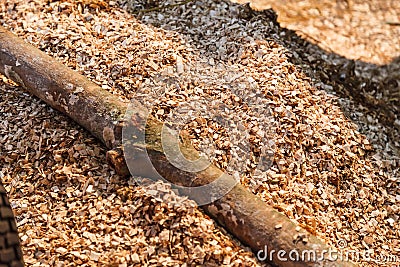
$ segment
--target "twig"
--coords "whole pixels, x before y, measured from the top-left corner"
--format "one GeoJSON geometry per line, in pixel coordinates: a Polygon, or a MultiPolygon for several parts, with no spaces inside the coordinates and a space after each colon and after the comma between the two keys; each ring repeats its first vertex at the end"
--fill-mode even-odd
{"type": "Polygon", "coordinates": [[[385,23],[391,26],[400,26],[400,22],[394,22],[388,21],[385,23]]]}

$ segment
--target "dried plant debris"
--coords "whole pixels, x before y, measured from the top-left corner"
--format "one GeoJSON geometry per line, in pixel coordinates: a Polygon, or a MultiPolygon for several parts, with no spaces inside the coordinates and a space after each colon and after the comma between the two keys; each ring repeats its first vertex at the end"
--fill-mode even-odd
{"type": "Polygon", "coordinates": [[[259,10],[272,8],[278,12],[278,20],[283,27],[294,30],[303,37],[320,46],[324,49],[330,51],[337,53],[349,59],[359,60],[380,65],[389,63],[399,56],[400,50],[400,29],[396,23],[400,22],[399,12],[400,8],[400,3],[395,0],[370,0],[366,1],[358,0],[339,0],[335,1],[325,0],[287,0],[283,1],[263,0],[245,1],[247,0],[239,0],[234,2],[244,3],[251,2],[252,7],[259,10]]]}
{"type": "Polygon", "coordinates": [[[120,180],[108,166],[104,156],[104,150],[100,144],[74,123],[35,98],[23,92],[21,88],[10,85],[7,81],[2,81],[0,85],[1,93],[0,109],[3,123],[0,130],[2,167],[0,171],[3,183],[11,196],[11,202],[15,212],[23,248],[25,263],[29,266],[153,266],[159,264],[166,266],[189,266],[205,264],[211,266],[231,265],[236,266],[260,266],[252,253],[246,248],[241,248],[239,244],[200,211],[193,202],[175,195],[166,184],[158,183],[142,187],[135,186],[134,179],[127,181],[120,180]]]}
{"type": "Polygon", "coordinates": [[[257,167],[267,168],[268,162],[273,161],[274,145],[273,140],[268,138],[272,136],[274,131],[274,122],[268,104],[255,80],[236,68],[229,68],[222,66],[210,65],[208,61],[198,61],[194,64],[188,61],[184,63],[184,68],[191,71],[174,74],[174,68],[165,70],[159,75],[143,83],[136,93],[134,98],[145,106],[157,117],[177,133],[184,131],[188,132],[194,146],[200,150],[203,154],[211,159],[216,166],[236,176],[247,173],[253,173],[257,167]],[[261,156],[264,163],[263,166],[259,166],[261,156]]]}
{"type": "Polygon", "coordinates": [[[316,86],[334,93],[341,97],[340,103],[348,117],[358,124],[360,132],[368,136],[373,145],[383,151],[388,160],[394,154],[400,155],[400,148],[398,140],[400,133],[400,78],[399,74],[400,68],[398,57],[400,53],[400,29],[387,22],[399,20],[400,6],[399,1],[361,1],[357,0],[341,1],[316,1],[312,0],[296,1],[264,1],[252,1],[251,6],[259,9],[274,8],[278,14],[278,20],[282,26],[292,29],[307,40],[301,39],[290,31],[281,32],[282,40],[285,46],[293,52],[292,60],[305,65],[311,78],[315,76],[323,83],[316,82],[316,86]],[[308,41],[317,44],[312,46],[308,41]]]}
{"type": "MultiPolygon", "coordinates": [[[[245,129],[249,130],[250,147],[270,145],[274,152],[269,168],[241,173],[241,181],[269,204],[337,248],[378,255],[400,255],[399,210],[400,206],[398,141],[388,135],[391,130],[388,124],[373,124],[378,117],[346,94],[335,96],[329,76],[323,80],[322,74],[312,74],[316,65],[338,66],[334,59],[305,45],[276,23],[276,14],[269,10],[258,14],[238,5],[222,1],[196,1],[166,9],[143,13],[137,18],[130,14],[132,1],[109,1],[103,6],[97,1],[34,1],[12,0],[1,6],[0,22],[21,37],[121,98],[159,96],[147,104],[159,117],[165,118],[194,99],[218,99],[237,113],[249,116],[245,129]],[[247,113],[248,105],[236,99],[233,73],[240,73],[244,82],[256,85],[253,106],[260,114],[247,113]],[[358,126],[341,111],[343,106],[360,121],[358,126]],[[157,79],[160,75],[180,84],[169,88],[165,79],[157,79]],[[228,84],[221,80],[221,73],[226,73],[228,84]],[[272,126],[265,132],[259,125],[272,126]],[[312,51],[318,52],[314,62],[312,51]]],[[[162,202],[164,195],[150,198],[151,193],[163,191],[165,184],[149,188],[135,188],[120,179],[106,166],[103,149],[81,129],[40,102],[4,83],[1,105],[4,125],[1,133],[3,174],[16,211],[27,262],[33,264],[108,264],[123,265],[139,264],[155,265],[158,256],[167,265],[179,264],[258,265],[254,255],[239,246],[187,201],[166,190],[167,198],[177,201],[162,202]]],[[[215,144],[219,151],[214,161],[222,167],[235,157],[230,148],[238,146],[233,136],[204,116],[188,121],[185,130],[191,131],[194,144],[201,147],[203,142],[215,144]]],[[[203,108],[213,110],[212,101],[203,101],[203,108]]],[[[247,162],[250,167],[257,162],[257,150],[251,149],[256,158],[247,162]]],[[[163,1],[163,5],[173,5],[178,2],[163,1]]],[[[232,118],[228,111],[226,118],[232,118]]]]}

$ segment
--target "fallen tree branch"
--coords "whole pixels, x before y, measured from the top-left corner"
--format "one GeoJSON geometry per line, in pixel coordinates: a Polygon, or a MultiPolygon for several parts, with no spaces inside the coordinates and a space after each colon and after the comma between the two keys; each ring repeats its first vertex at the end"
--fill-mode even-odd
{"type": "MultiPolygon", "coordinates": [[[[212,165],[197,173],[181,171],[170,163],[163,152],[163,147],[175,145],[173,136],[167,135],[161,146],[161,133],[162,123],[154,118],[149,118],[146,129],[142,128],[139,122],[148,119],[143,113],[144,108],[137,102],[131,109],[128,117],[124,116],[129,105],[50,57],[36,48],[28,44],[9,32],[4,28],[0,27],[0,72],[17,83],[52,107],[69,116],[103,142],[110,150],[107,155],[108,159],[121,175],[128,175],[129,171],[122,153],[122,130],[123,126],[129,126],[141,133],[146,132],[146,147],[132,138],[132,147],[138,147],[137,152],[128,153],[126,160],[129,166],[136,166],[131,170],[133,175],[152,176],[154,172],[153,166],[165,178],[175,184],[190,186],[199,186],[211,183],[221,176],[220,182],[213,189],[217,191],[234,184],[233,188],[221,198],[210,204],[202,206],[205,211],[241,241],[252,248],[259,257],[269,260],[270,256],[273,262],[281,266],[352,266],[350,262],[331,261],[327,259],[329,255],[330,248],[317,238],[298,226],[288,218],[271,207],[240,184],[236,184],[236,180],[212,165]],[[141,151],[144,147],[147,151],[152,164],[146,162],[141,151]],[[310,254],[314,253],[319,258],[303,258],[305,253],[310,254]],[[292,251],[297,261],[286,260],[292,251]]],[[[198,152],[187,143],[180,148],[187,159],[198,159],[198,152]]],[[[201,202],[203,195],[188,195],[196,201],[201,202]]]]}

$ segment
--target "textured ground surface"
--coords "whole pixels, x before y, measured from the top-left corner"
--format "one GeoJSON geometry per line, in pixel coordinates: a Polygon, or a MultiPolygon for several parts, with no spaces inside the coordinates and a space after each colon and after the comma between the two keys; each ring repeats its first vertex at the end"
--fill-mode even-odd
{"type": "Polygon", "coordinates": [[[366,1],[358,0],[338,0],[334,1],[326,0],[319,1],[313,0],[288,0],[282,1],[260,0],[254,1],[238,1],[241,2],[252,2],[254,8],[259,9],[264,9],[272,7],[278,12],[280,21],[282,26],[296,31],[301,35],[328,51],[337,53],[349,59],[360,60],[371,63],[378,64],[387,64],[399,57],[400,51],[400,22],[399,15],[400,3],[395,0],[370,0],[366,1]]]}
{"type": "MultiPolygon", "coordinates": [[[[254,86],[253,104],[260,110],[269,110],[268,121],[253,114],[247,121],[254,156],[259,152],[253,146],[269,144],[275,151],[270,169],[253,173],[255,158],[248,159],[228,149],[237,146],[234,138],[228,139],[224,130],[203,118],[190,122],[196,144],[212,139],[218,151],[215,161],[223,168],[230,158],[234,162],[246,161],[246,169],[239,174],[242,182],[267,202],[336,248],[364,253],[373,252],[375,256],[400,256],[398,212],[400,203],[399,181],[398,104],[399,77],[395,74],[399,63],[377,66],[370,63],[383,63],[399,54],[399,50],[382,29],[399,30],[394,26],[382,26],[379,40],[391,47],[378,53],[374,51],[351,57],[342,50],[332,53],[313,45],[278,27],[271,12],[255,13],[243,7],[223,2],[193,2],[183,6],[161,10],[151,3],[135,6],[123,1],[106,4],[99,1],[12,1],[1,4],[0,22],[13,32],[120,97],[129,98],[139,92],[157,99],[148,103],[162,119],[176,106],[201,98],[220,100],[241,115],[248,107],[233,96],[229,87],[220,85],[233,80],[238,73],[254,86]],[[160,74],[180,80],[177,90],[160,95],[160,91],[145,91],[149,80],[160,74]],[[126,12],[143,8],[157,10],[134,15],[126,12]],[[373,52],[378,57],[366,57],[373,52]]],[[[1,85],[1,176],[16,212],[26,263],[30,265],[132,265],[155,265],[158,260],[169,266],[187,264],[254,266],[259,265],[254,256],[225,233],[188,201],[175,196],[162,184],[145,187],[133,187],[133,181],[121,181],[106,164],[102,146],[72,122],[4,79],[1,85]],[[158,186],[160,198],[150,196],[158,186]]],[[[319,28],[319,34],[311,37],[328,42],[330,34],[319,28]]],[[[152,88],[162,88],[162,81],[154,79],[152,88]]],[[[292,29],[300,22],[286,21],[292,29]]],[[[353,8],[359,13],[365,12],[354,3],[353,8]]],[[[228,112],[224,116],[228,121],[233,115],[228,112]]],[[[212,101],[208,101],[208,109],[214,109],[212,101]]],[[[399,9],[393,2],[393,7],[399,15],[399,9]]]]}

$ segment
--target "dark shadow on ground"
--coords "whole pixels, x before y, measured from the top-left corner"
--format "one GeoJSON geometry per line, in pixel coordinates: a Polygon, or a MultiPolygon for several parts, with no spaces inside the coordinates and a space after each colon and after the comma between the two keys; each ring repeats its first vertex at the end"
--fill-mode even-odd
{"type": "MultiPolygon", "coordinates": [[[[398,141],[400,134],[400,57],[396,58],[389,64],[380,66],[362,61],[348,59],[338,54],[327,51],[312,43],[302,38],[293,31],[281,27],[277,21],[277,14],[272,10],[254,11],[248,5],[241,5],[229,2],[221,1],[222,5],[239,6],[239,12],[232,11],[227,7],[231,19],[235,19],[240,23],[254,23],[262,27],[269,28],[261,38],[271,40],[285,46],[292,54],[290,61],[303,69],[306,74],[312,78],[317,88],[336,95],[350,105],[339,101],[346,116],[358,125],[360,132],[368,134],[368,127],[382,128],[386,140],[379,140],[381,144],[390,144],[390,150],[400,158],[400,145],[398,141]]],[[[200,1],[191,1],[184,8],[178,6],[171,9],[156,9],[156,11],[135,14],[140,20],[144,16],[155,16],[161,14],[163,22],[159,23],[154,19],[153,26],[175,31],[187,36],[193,40],[197,41],[199,46],[203,46],[202,41],[202,33],[195,30],[197,26],[193,21],[185,21],[185,12],[190,12],[190,6],[199,5],[207,9],[207,3],[200,1]],[[169,24],[165,22],[171,14],[176,16],[177,12],[182,14],[180,21],[173,21],[169,24]]],[[[210,21],[214,20],[218,22],[218,18],[213,18],[210,14],[210,21]]]]}

